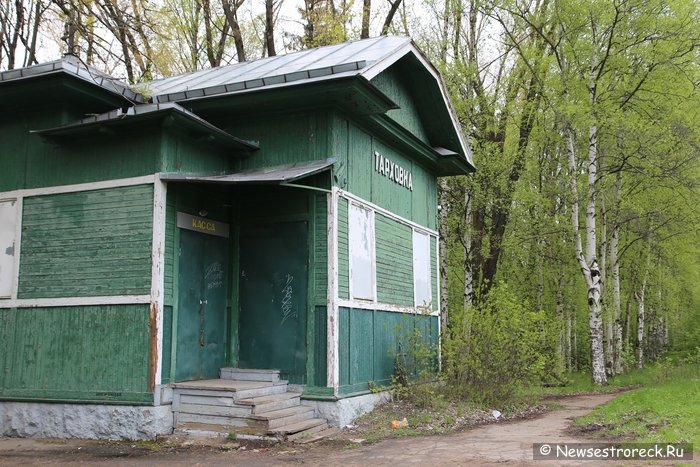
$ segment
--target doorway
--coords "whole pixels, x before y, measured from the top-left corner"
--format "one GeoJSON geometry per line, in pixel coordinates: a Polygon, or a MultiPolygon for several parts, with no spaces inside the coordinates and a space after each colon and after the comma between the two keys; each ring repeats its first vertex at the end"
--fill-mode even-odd
{"type": "Polygon", "coordinates": [[[180,228],[178,293],[177,337],[175,381],[218,378],[219,370],[225,363],[226,352],[227,306],[228,238],[180,228]]]}
{"type": "Polygon", "coordinates": [[[306,331],[308,295],[308,272],[309,268],[308,225],[306,220],[240,227],[240,271],[239,366],[243,368],[266,369],[278,369],[283,377],[294,383],[301,384],[305,382],[306,366],[306,331]]]}

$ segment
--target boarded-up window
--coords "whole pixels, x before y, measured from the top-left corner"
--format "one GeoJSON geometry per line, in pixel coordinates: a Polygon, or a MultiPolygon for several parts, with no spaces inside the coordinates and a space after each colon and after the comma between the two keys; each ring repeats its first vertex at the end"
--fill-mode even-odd
{"type": "Polygon", "coordinates": [[[16,236],[17,208],[17,200],[14,199],[10,200],[0,200],[0,298],[11,298],[15,275],[15,258],[16,250],[15,246],[16,236]]]}
{"type": "Polygon", "coordinates": [[[375,269],[374,258],[374,219],[373,212],[357,205],[351,204],[349,210],[349,238],[351,299],[374,300],[375,269]]]}
{"type": "Polygon", "coordinates": [[[413,230],[413,268],[414,286],[415,302],[416,306],[429,306],[432,301],[432,295],[430,279],[430,238],[427,234],[413,230]]]}

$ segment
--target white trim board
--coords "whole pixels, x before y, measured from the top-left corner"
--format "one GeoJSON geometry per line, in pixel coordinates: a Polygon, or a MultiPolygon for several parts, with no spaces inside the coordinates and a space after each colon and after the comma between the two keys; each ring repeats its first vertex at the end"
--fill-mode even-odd
{"type": "Polygon", "coordinates": [[[438,232],[421,225],[415,222],[398,215],[388,210],[348,192],[338,189],[339,196],[363,205],[391,219],[406,225],[434,236],[438,236],[438,232]]]}
{"type": "Polygon", "coordinates": [[[339,343],[338,278],[339,265],[338,252],[338,187],[333,187],[331,192],[328,196],[327,216],[328,222],[327,230],[328,236],[328,291],[327,314],[327,386],[333,388],[334,395],[338,396],[339,380],[339,343]]]}
{"type": "Polygon", "coordinates": [[[411,314],[416,314],[430,316],[440,316],[437,311],[432,310],[428,313],[425,313],[423,309],[413,306],[396,305],[373,302],[357,300],[353,300],[339,299],[337,303],[338,307],[368,310],[373,310],[411,314]]]}
{"type": "Polygon", "coordinates": [[[151,306],[155,307],[156,317],[156,363],[154,381],[155,386],[160,384],[162,371],[163,354],[163,326],[164,300],[165,236],[166,203],[167,185],[160,180],[160,176],[156,175],[154,181],[153,212],[152,237],[152,254],[151,289],[150,296],[151,306]]]}
{"type": "Polygon", "coordinates": [[[0,300],[0,309],[15,308],[62,307],[83,306],[117,305],[140,304],[151,304],[151,295],[123,295],[121,296],[99,296],[77,297],[42,298],[34,299],[4,299],[0,300]]]}
{"type": "Polygon", "coordinates": [[[154,174],[144,176],[109,180],[77,184],[44,187],[27,189],[22,189],[6,192],[0,192],[0,199],[5,198],[15,198],[44,195],[68,193],[103,189],[148,184],[153,184],[156,178],[154,174]]]}

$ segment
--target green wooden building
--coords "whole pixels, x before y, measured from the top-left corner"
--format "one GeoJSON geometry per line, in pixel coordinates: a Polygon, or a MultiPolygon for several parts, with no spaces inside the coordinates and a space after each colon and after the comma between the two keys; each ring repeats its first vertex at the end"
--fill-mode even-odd
{"type": "Polygon", "coordinates": [[[368,382],[389,383],[394,369],[394,353],[402,332],[416,329],[435,346],[439,341],[439,288],[437,234],[437,178],[473,171],[468,149],[438,73],[407,37],[381,37],[221,67],[130,87],[70,57],[32,67],[0,73],[0,163],[0,435],[148,438],[186,424],[203,429],[217,424],[240,433],[294,434],[279,427],[302,423],[300,404],[314,409],[310,416],[342,424],[347,417],[333,415],[333,407],[352,407],[369,397],[368,382]],[[214,392],[230,398],[222,409],[205,402],[214,392]],[[255,417],[242,408],[273,415],[255,417]],[[233,420],[234,413],[248,417],[248,421],[233,420]]]}

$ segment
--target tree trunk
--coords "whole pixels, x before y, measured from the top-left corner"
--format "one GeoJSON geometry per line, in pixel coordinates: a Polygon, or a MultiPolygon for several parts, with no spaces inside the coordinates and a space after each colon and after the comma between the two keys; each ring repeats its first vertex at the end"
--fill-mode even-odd
{"type": "Polygon", "coordinates": [[[360,39],[364,39],[369,38],[370,15],[371,13],[371,0],[363,0],[363,4],[361,26],[361,34],[360,39]]]}
{"type": "MultiPolygon", "coordinates": [[[[566,321],[564,318],[565,306],[563,295],[563,280],[561,276],[557,280],[556,308],[555,312],[558,325],[558,335],[556,347],[556,358],[557,362],[556,366],[557,374],[558,372],[566,369],[568,365],[567,358],[564,348],[567,330],[566,321]]],[[[557,376],[561,376],[558,373],[557,376]]]]}
{"type": "Polygon", "coordinates": [[[589,130],[588,179],[588,200],[586,214],[586,252],[584,257],[581,235],[579,227],[579,208],[577,180],[577,166],[573,131],[570,127],[566,129],[570,172],[571,176],[572,207],[571,218],[575,241],[576,255],[583,276],[588,288],[588,308],[592,379],[595,385],[602,385],[607,383],[605,368],[603,341],[603,330],[601,312],[601,289],[600,272],[596,258],[595,191],[595,184],[597,169],[597,129],[593,124],[589,130]]]}
{"type": "Polygon", "coordinates": [[[447,247],[448,229],[447,178],[440,178],[438,187],[439,191],[438,210],[439,232],[440,279],[440,301],[439,305],[440,315],[440,328],[444,339],[449,335],[449,323],[448,268],[447,247]]]}
{"type": "Polygon", "coordinates": [[[394,2],[390,2],[390,8],[388,12],[382,27],[381,35],[387,35],[392,22],[396,12],[402,1],[403,0],[394,0],[394,2]]]}
{"type": "Polygon", "coordinates": [[[222,6],[226,17],[231,28],[235,46],[236,48],[238,62],[246,62],[246,55],[240,26],[237,17],[237,12],[244,0],[222,0],[222,6]]]}
{"type": "Polygon", "coordinates": [[[473,305],[474,291],[474,273],[472,257],[472,253],[476,236],[472,236],[470,230],[474,221],[472,217],[471,204],[469,190],[465,190],[464,197],[465,201],[464,222],[464,229],[461,241],[464,251],[464,276],[463,303],[464,309],[473,305]]]}
{"type": "Polygon", "coordinates": [[[617,216],[619,216],[619,205],[621,197],[621,172],[617,172],[615,191],[615,211],[616,217],[611,238],[610,253],[610,261],[612,265],[612,320],[614,324],[613,337],[613,369],[615,375],[620,374],[624,371],[622,358],[623,346],[621,307],[620,273],[619,252],[620,225],[617,216]]]}
{"type": "Polygon", "coordinates": [[[274,9],[273,0],[265,0],[265,42],[268,56],[271,57],[276,55],[274,40],[274,9]]]}
{"type": "Polygon", "coordinates": [[[636,365],[640,370],[644,365],[644,338],[645,316],[645,291],[647,279],[646,274],[639,288],[635,293],[635,298],[638,307],[637,312],[637,334],[636,357],[636,365]]]}

